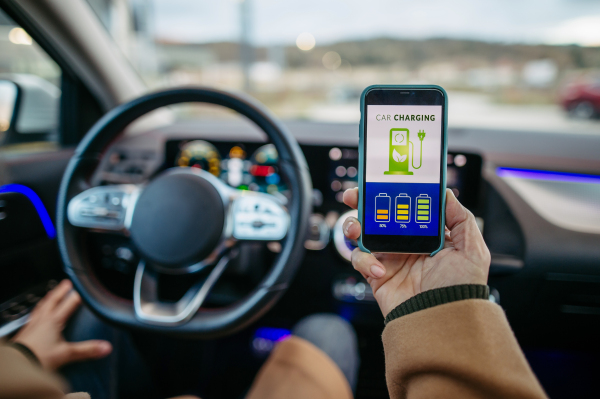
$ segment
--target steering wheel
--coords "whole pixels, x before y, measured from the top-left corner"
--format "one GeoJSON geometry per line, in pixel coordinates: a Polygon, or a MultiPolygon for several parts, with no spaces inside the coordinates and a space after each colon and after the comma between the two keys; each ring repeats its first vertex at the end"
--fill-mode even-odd
{"type": "Polygon", "coordinates": [[[111,110],[90,129],[77,148],[65,171],[59,192],[57,215],[57,237],[64,268],[82,298],[96,314],[108,321],[124,327],[202,338],[210,338],[229,334],[246,326],[272,307],[286,290],[302,260],[307,223],[311,210],[312,185],[305,158],[296,140],[263,106],[248,98],[209,88],[178,88],[148,94],[111,110]],[[285,204],[277,197],[268,194],[234,189],[208,172],[194,168],[170,168],[143,184],[106,185],[91,187],[91,177],[108,147],[134,120],[160,107],[187,102],[209,103],[229,108],[248,118],[264,131],[278,151],[280,168],[292,193],[290,202],[285,204]],[[201,309],[202,304],[225,269],[238,243],[245,240],[273,241],[282,240],[281,251],[260,283],[246,297],[231,305],[215,309],[201,309]],[[130,236],[141,257],[135,276],[132,300],[123,299],[110,292],[94,274],[81,234],[85,229],[100,232],[121,232],[130,236]],[[158,278],[160,274],[185,274],[198,281],[175,303],[160,301],[158,294],[158,278]],[[203,269],[211,272],[202,280],[195,273],[203,269]]]}

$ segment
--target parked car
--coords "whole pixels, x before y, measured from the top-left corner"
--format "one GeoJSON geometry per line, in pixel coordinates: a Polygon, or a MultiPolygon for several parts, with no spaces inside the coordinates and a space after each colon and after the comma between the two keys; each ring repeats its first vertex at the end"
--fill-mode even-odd
{"type": "Polygon", "coordinates": [[[592,82],[580,82],[567,85],[562,91],[560,101],[565,110],[574,118],[588,119],[600,116],[600,79],[592,82]]]}

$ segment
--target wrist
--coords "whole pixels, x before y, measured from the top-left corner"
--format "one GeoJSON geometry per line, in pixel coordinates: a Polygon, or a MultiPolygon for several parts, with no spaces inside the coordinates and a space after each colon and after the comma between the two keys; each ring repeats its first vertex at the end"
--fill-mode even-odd
{"type": "Polygon", "coordinates": [[[40,361],[36,354],[27,346],[19,342],[11,342],[7,345],[17,350],[32,363],[37,366],[41,367],[42,366],[40,361]]]}
{"type": "Polygon", "coordinates": [[[463,284],[429,290],[416,295],[405,301],[393,309],[386,315],[384,322],[386,326],[391,321],[403,316],[422,310],[447,303],[461,300],[474,299],[489,299],[489,288],[487,285],[475,284],[463,284]]]}

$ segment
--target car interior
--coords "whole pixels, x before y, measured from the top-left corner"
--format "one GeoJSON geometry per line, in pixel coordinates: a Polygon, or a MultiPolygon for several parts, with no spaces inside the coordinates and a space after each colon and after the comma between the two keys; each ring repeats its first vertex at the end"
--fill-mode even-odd
{"type": "MultiPolygon", "coordinates": [[[[450,57],[450,45],[496,60],[501,71],[509,70],[511,51],[527,61],[515,85],[531,80],[528,98],[549,97],[551,105],[481,103],[481,98],[500,92],[517,97],[517,89],[488,85],[496,78],[479,66],[466,75],[489,82],[462,90],[434,72],[433,57],[416,66],[389,62],[378,76],[376,61],[361,63],[351,58],[361,42],[323,40],[303,33],[288,44],[268,46],[248,39],[261,2],[243,1],[226,6],[241,13],[226,22],[242,32],[229,42],[211,37],[187,43],[159,35],[145,25],[178,10],[185,15],[194,2],[145,2],[130,0],[0,0],[0,247],[0,338],[8,338],[27,323],[29,313],[44,294],[64,278],[70,278],[87,306],[104,321],[129,332],[162,396],[194,391],[202,397],[242,398],[272,348],[303,317],[317,313],[335,313],[350,322],[357,332],[361,363],[355,397],[388,398],[382,342],[383,318],[367,281],[350,265],[350,253],[357,245],[343,236],[343,220],[357,213],[342,203],[343,191],[358,186],[359,94],[370,83],[432,83],[447,87],[449,108],[447,186],[474,215],[492,256],[489,280],[490,298],[503,308],[518,341],[542,386],[551,398],[598,397],[600,307],[600,120],[591,100],[564,99],[570,94],[560,91],[565,78],[575,75],[563,57],[574,56],[591,79],[589,90],[594,92],[600,72],[600,44],[514,44],[490,44],[476,37],[462,44],[417,38],[398,46],[399,57],[410,53],[413,45],[425,46],[440,57],[450,57]],[[395,68],[422,68],[422,75],[392,74],[395,68]],[[187,180],[197,181],[198,190],[188,190],[187,180]],[[500,47],[509,55],[493,58],[500,47]]],[[[393,46],[384,39],[374,39],[364,57],[377,59],[375,47],[393,46]]],[[[205,4],[207,14],[199,22],[226,17],[205,4]]],[[[174,34],[186,29],[172,25],[174,34]]]]}

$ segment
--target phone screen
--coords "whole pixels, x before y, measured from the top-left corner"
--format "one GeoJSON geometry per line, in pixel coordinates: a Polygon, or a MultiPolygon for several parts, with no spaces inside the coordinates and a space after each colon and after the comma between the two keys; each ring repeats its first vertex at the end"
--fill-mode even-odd
{"type": "Polygon", "coordinates": [[[419,237],[440,235],[440,207],[442,183],[444,139],[443,135],[444,111],[442,105],[375,105],[366,103],[366,107],[364,183],[363,204],[364,223],[363,232],[366,236],[408,236],[419,237]]]}

